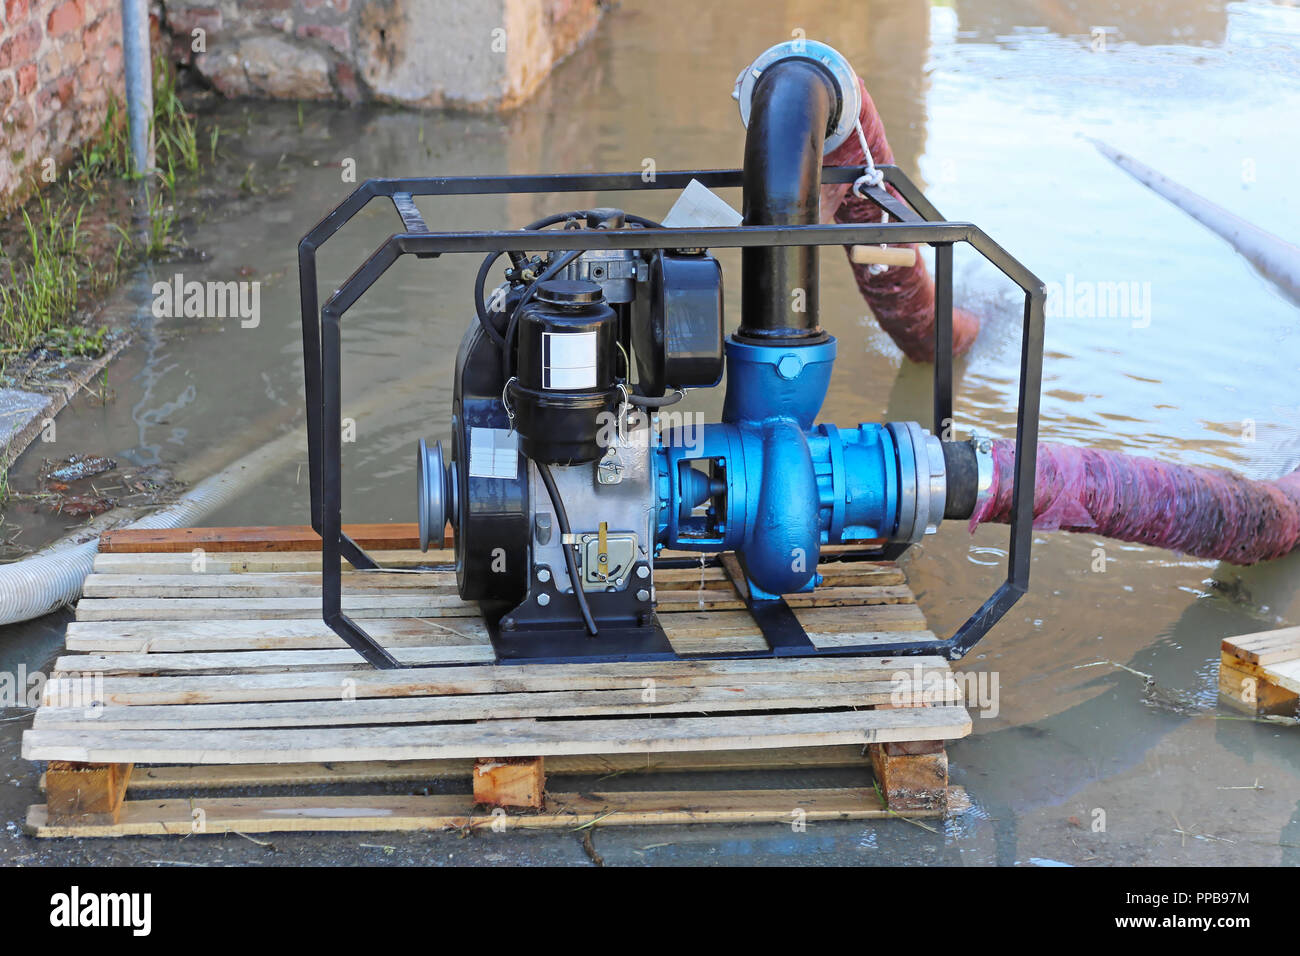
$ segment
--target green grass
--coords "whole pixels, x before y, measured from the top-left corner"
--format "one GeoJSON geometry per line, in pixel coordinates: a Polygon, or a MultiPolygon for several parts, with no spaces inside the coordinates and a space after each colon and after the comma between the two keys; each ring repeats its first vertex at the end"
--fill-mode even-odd
{"type": "MultiPolygon", "coordinates": [[[[20,212],[22,223],[19,239],[0,249],[0,373],[14,357],[41,345],[64,354],[95,354],[105,344],[103,331],[92,332],[70,321],[85,297],[115,286],[124,263],[140,258],[159,258],[175,246],[177,223],[174,200],[178,176],[196,174],[201,164],[198,130],[178,94],[174,76],[165,62],[158,60],[154,76],[154,109],[152,121],[157,169],[156,182],[144,184],[144,198],[150,214],[148,227],[134,237],[115,223],[116,249],[108,254],[102,238],[88,237],[82,223],[87,206],[113,197],[111,181],[138,179],[133,173],[125,112],[119,101],[112,99],[97,136],[80,150],[79,158],[51,192],[62,198],[52,199],[38,191],[20,212]]],[[[208,137],[208,158],[215,162],[220,132],[214,127],[208,137]]]]}
{"type": "Polygon", "coordinates": [[[78,356],[96,356],[104,351],[106,337],[109,329],[103,325],[92,332],[80,326],[70,329],[59,327],[53,330],[47,338],[47,343],[62,354],[78,356]]]}
{"type": "MultiPolygon", "coordinates": [[[[173,74],[162,60],[156,60],[154,70],[152,132],[155,144],[155,161],[160,176],[173,183],[178,172],[196,173],[199,167],[199,150],[197,129],[178,94],[173,74]]],[[[82,148],[79,164],[68,174],[71,181],[90,187],[103,176],[133,178],[128,125],[123,105],[115,97],[110,99],[105,117],[94,140],[82,148]]],[[[214,127],[210,139],[210,158],[215,160],[218,132],[214,127]]]]}
{"type": "Polygon", "coordinates": [[[80,228],[84,204],[73,210],[67,202],[53,206],[43,194],[35,200],[37,216],[35,222],[25,207],[21,212],[26,242],[21,260],[8,256],[8,250],[0,249],[0,267],[7,266],[9,281],[0,286],[0,340],[5,344],[5,353],[26,351],[76,309],[87,267],[80,228]]]}
{"type": "Polygon", "coordinates": [[[165,170],[174,182],[175,171],[180,170],[193,174],[199,170],[199,160],[197,130],[177,92],[173,73],[162,60],[156,60],[154,75],[154,106],[153,131],[155,139],[156,161],[160,170],[165,170]]]}

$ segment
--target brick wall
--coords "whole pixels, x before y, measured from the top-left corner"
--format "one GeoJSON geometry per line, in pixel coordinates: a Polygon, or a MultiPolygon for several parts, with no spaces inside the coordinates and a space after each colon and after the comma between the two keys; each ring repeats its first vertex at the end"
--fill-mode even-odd
{"type": "Polygon", "coordinates": [[[123,96],[120,0],[0,0],[0,211],[26,195],[33,183],[54,175],[75,155],[78,147],[98,133],[111,95],[123,96]]]}

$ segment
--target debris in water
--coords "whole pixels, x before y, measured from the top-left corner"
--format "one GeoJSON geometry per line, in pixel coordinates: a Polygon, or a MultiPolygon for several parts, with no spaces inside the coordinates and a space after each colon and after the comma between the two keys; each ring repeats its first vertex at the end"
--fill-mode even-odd
{"type": "Polygon", "coordinates": [[[59,515],[73,517],[93,517],[102,514],[116,506],[116,500],[108,497],[91,495],[74,495],[57,499],[50,502],[52,512],[59,515]]]}
{"type": "Polygon", "coordinates": [[[103,456],[74,454],[64,461],[57,463],[45,472],[44,477],[46,481],[66,482],[78,480],[101,474],[117,467],[117,461],[103,456]]]}
{"type": "Polygon", "coordinates": [[[595,849],[591,831],[587,830],[583,836],[582,845],[585,852],[595,866],[601,867],[605,866],[603,858],[595,849]]]}
{"type": "Polygon", "coordinates": [[[167,469],[157,466],[150,466],[132,474],[124,475],[122,479],[124,486],[133,493],[151,494],[174,491],[178,485],[173,474],[167,469]]]}

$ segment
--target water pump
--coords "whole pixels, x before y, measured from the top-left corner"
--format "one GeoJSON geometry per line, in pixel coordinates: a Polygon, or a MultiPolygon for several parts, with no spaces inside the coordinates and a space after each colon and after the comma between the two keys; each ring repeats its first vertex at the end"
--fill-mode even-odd
{"type": "Polygon", "coordinates": [[[656,618],[656,570],[733,552],[733,577],[773,655],[964,653],[1026,589],[1030,525],[1014,516],[1008,582],[948,641],[818,649],[782,597],[817,588],[819,554],[825,545],[856,544],[863,554],[894,558],[948,518],[970,516],[993,479],[988,442],[945,440],[916,422],[832,424],[817,421],[830,380],[838,343],[819,325],[818,247],[831,244],[928,242],[936,248],[936,427],[951,425],[951,255],[954,242],[968,242],[1019,284],[1026,293],[1026,331],[1018,428],[1023,454],[1016,477],[1031,504],[1041,354],[1042,284],[973,226],[946,222],[895,167],[822,168],[823,156],[860,131],[858,79],[842,55],[822,44],[802,39],[772,47],[742,72],[735,88],[746,130],[744,169],[661,173],[648,182],[634,174],[369,181],[304,240],[300,255],[312,453],[313,522],[324,539],[325,621],[379,667],[397,663],[340,609],[338,567],[343,557],[359,568],[375,565],[342,531],[338,440],[339,320],[348,307],[402,254],[485,253],[473,294],[474,313],[456,359],[450,448],[421,442],[417,458],[419,531],[422,547],[440,547],[451,524],[459,595],[480,605],[499,661],[650,660],[676,657],[656,618]],[[663,224],[619,208],[562,209],[517,231],[436,234],[425,224],[413,195],[686,188],[663,224]],[[314,249],[374,196],[390,196],[405,225],[316,312],[314,249]],[[844,182],[891,213],[886,224],[819,226],[818,203],[822,182],[844,182]],[[709,248],[742,247],[741,319],[730,333],[723,306],[724,270],[709,248]],[[702,422],[679,403],[690,390],[718,387],[726,375],[722,421],[702,422]],[[743,225],[725,224],[726,207],[709,188],[743,187],[743,225]],[[504,282],[486,288],[496,264],[504,264],[504,282]]]}

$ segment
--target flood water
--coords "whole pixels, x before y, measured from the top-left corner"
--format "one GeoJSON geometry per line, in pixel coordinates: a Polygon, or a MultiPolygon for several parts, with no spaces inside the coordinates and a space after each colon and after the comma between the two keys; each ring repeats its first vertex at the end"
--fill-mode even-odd
{"type": "MultiPolygon", "coordinates": [[[[59,445],[141,464],[179,464],[217,446],[253,447],[302,405],[296,241],[353,187],[340,174],[353,159],[358,177],[626,170],[739,166],[744,134],[729,93],[736,73],[763,49],[800,29],[849,55],[878,104],[898,161],[949,219],[975,222],[1046,282],[1077,290],[1117,282],[1132,291],[1127,306],[1099,316],[1067,305],[1047,321],[1041,438],[1274,477],[1300,465],[1299,312],[1221,240],[1114,167],[1088,141],[1100,138],[1262,227],[1294,242],[1300,197],[1293,187],[1300,109],[1300,8],[1282,3],[1136,0],[1120,15],[1108,0],[907,2],[666,3],[617,7],[588,45],[559,67],[537,99],[506,118],[280,104],[221,104],[213,120],[237,132],[213,177],[238,180],[252,164],[252,192],[187,226],[186,242],[205,257],[154,267],[139,274],[113,304],[137,329],[138,341],[108,372],[113,402],[79,402],[59,419],[59,445]],[[151,284],[179,272],[188,280],[261,279],[261,324],[151,318],[151,284]]],[[[949,747],[953,781],[967,787],[975,808],[934,833],[902,823],[814,825],[803,835],[776,826],[600,832],[595,839],[606,862],[1246,863],[1300,863],[1300,729],[1242,720],[1215,705],[1219,645],[1223,637],[1300,622],[1296,557],[1243,570],[1083,535],[1037,534],[1029,593],[961,666],[997,679],[997,713],[974,713],[974,735],[949,747]]],[[[400,261],[345,318],[345,407],[388,406],[357,421],[357,442],[346,446],[346,521],[414,520],[415,440],[447,437],[454,349],[470,317],[474,257],[400,261]]],[[[930,367],[907,363],[869,317],[838,251],[822,258],[822,324],[840,339],[839,357],[823,421],[916,420],[929,424],[930,367]]],[[[1014,431],[1020,311],[1012,286],[972,252],[957,250],[957,301],[983,315],[981,339],[958,367],[957,427],[1010,437],[1014,431]]],[[[994,588],[1003,574],[1008,529],[948,525],[905,559],[910,580],[935,631],[952,631],[994,588]]],[[[433,228],[514,228],[547,212],[598,201],[660,216],[670,195],[425,200],[423,214],[433,228]]],[[[564,834],[445,843],[436,836],[393,837],[400,860],[464,862],[585,861],[576,839],[564,834]]],[[[306,464],[293,462],[208,524],[306,523],[306,464]]],[[[328,293],[397,225],[391,209],[378,203],[324,249],[321,287],[328,293]]],[[[273,860],[238,839],[222,851],[224,861],[356,860],[352,838],[290,837],[273,860]]],[[[59,643],[59,625],[12,627],[4,666],[41,666],[59,643]]],[[[35,799],[34,774],[16,757],[19,723],[3,725],[8,821],[35,799]]],[[[181,858],[155,840],[113,844],[124,859],[181,858]]],[[[33,845],[11,827],[5,855],[95,854],[33,845]]],[[[732,321],[739,306],[739,255],[723,251],[732,321]]],[[[721,408],[720,390],[694,400],[713,419],[721,408]]],[[[15,482],[36,473],[38,451],[15,468],[15,482]]]]}

